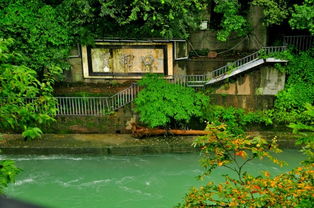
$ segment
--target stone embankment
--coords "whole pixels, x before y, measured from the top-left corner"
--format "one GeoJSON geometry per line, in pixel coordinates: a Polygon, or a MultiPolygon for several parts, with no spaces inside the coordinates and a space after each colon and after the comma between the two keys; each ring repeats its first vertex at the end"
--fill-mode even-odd
{"type": "MultiPolygon", "coordinates": [[[[86,154],[119,155],[157,154],[162,153],[187,153],[196,152],[199,150],[192,147],[192,143],[195,136],[174,136],[161,137],[135,138],[128,134],[47,134],[43,135],[42,139],[26,141],[24,141],[21,135],[13,134],[5,134],[0,142],[0,149],[2,154],[86,154]]],[[[272,139],[276,134],[280,148],[299,148],[294,145],[296,137],[297,136],[287,132],[266,132],[249,132],[249,135],[256,136],[261,136],[268,139],[272,139]]]]}

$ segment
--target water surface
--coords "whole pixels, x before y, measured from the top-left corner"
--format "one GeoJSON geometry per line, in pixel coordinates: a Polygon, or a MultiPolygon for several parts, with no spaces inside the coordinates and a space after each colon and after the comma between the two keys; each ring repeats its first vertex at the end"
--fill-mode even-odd
{"type": "MultiPolygon", "coordinates": [[[[161,208],[172,207],[182,200],[186,192],[193,186],[198,186],[206,183],[206,181],[200,182],[195,179],[202,171],[198,162],[199,158],[199,154],[165,154],[161,155],[123,156],[15,156],[1,156],[1,159],[14,159],[19,167],[24,171],[18,176],[15,184],[9,186],[6,192],[8,196],[24,200],[47,207],[66,208],[95,208],[100,207],[117,208],[121,207],[130,208],[161,208]]],[[[273,174],[278,174],[298,165],[303,158],[301,154],[295,150],[288,150],[278,156],[280,159],[284,159],[289,162],[290,166],[282,169],[268,161],[256,161],[248,163],[247,169],[252,174],[258,174],[262,170],[268,170],[273,174]]],[[[221,174],[229,173],[228,169],[221,168],[208,179],[217,182],[222,181],[221,174]]]]}

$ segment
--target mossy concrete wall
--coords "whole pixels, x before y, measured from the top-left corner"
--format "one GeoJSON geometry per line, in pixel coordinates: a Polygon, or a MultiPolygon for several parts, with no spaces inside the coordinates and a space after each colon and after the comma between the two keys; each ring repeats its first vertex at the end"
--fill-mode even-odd
{"type": "Polygon", "coordinates": [[[276,95],[279,91],[283,89],[285,84],[285,73],[281,72],[276,69],[270,64],[268,65],[263,65],[259,67],[254,68],[247,72],[239,74],[234,77],[227,80],[227,81],[216,84],[216,88],[213,93],[216,94],[240,95],[276,95]]]}
{"type": "Polygon", "coordinates": [[[271,108],[274,106],[275,96],[278,92],[284,88],[285,84],[285,73],[280,72],[271,65],[265,65],[253,69],[248,72],[240,74],[224,82],[217,83],[212,89],[212,95],[211,93],[212,103],[214,104],[226,106],[232,106],[246,109],[250,111],[259,110],[263,110],[271,108]]]}

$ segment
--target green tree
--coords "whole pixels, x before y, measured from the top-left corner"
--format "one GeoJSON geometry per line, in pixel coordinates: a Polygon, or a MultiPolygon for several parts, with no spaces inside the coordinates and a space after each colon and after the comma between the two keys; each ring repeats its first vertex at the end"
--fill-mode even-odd
{"type": "Polygon", "coordinates": [[[119,25],[118,35],[120,31],[124,34],[128,34],[128,36],[135,37],[141,36],[142,37],[153,37],[176,38],[187,38],[189,35],[190,29],[197,28],[200,22],[202,12],[206,7],[206,1],[202,0],[158,0],[154,1],[140,0],[110,0],[108,1],[102,1],[101,10],[101,16],[111,20],[109,21],[119,25]]]}
{"type": "Polygon", "coordinates": [[[314,1],[312,0],[293,1],[285,0],[253,0],[251,4],[262,7],[264,10],[264,22],[267,26],[274,25],[281,25],[284,21],[288,21],[292,29],[303,29],[307,30],[312,34],[314,34],[314,1]]]}
{"type": "Polygon", "coordinates": [[[8,38],[12,38],[15,40],[14,47],[11,47],[11,51],[15,53],[23,54],[23,59],[19,59],[17,64],[26,66],[36,71],[38,75],[37,78],[41,80],[52,75],[51,79],[55,79],[55,76],[60,76],[63,69],[69,68],[69,64],[65,61],[68,56],[72,43],[71,31],[64,17],[66,15],[61,15],[58,10],[50,5],[45,4],[44,1],[36,0],[32,1],[20,0],[5,1],[0,1],[0,37],[8,39],[8,38]]]}
{"type": "Polygon", "coordinates": [[[264,24],[268,26],[273,25],[277,25],[281,24],[284,20],[288,18],[289,15],[288,2],[287,0],[253,0],[252,3],[252,5],[259,6],[263,8],[264,16],[264,24]]]}
{"type": "Polygon", "coordinates": [[[293,11],[291,19],[290,18],[289,23],[293,29],[307,29],[313,36],[314,34],[314,1],[312,0],[305,0],[302,5],[294,5],[293,7],[293,11]]]}
{"type": "Polygon", "coordinates": [[[24,132],[25,137],[33,138],[37,136],[40,136],[41,132],[36,126],[49,123],[54,120],[53,117],[56,113],[56,105],[55,100],[52,96],[53,89],[50,80],[45,78],[43,82],[39,82],[36,78],[36,71],[22,65],[13,65],[12,63],[19,62],[19,59],[24,59],[24,57],[20,54],[10,51],[10,47],[14,45],[14,40],[10,39],[6,40],[0,39],[0,129],[12,129],[20,132],[24,132]]]}
{"type": "Polygon", "coordinates": [[[307,159],[303,162],[309,164],[314,163],[314,151],[313,153],[314,145],[314,133],[313,135],[314,129],[314,106],[310,104],[305,104],[306,109],[305,113],[311,120],[311,122],[306,124],[299,121],[296,123],[291,123],[290,122],[289,127],[293,129],[293,133],[300,134],[301,134],[296,143],[297,144],[302,146],[302,150],[301,150],[307,157],[307,159]]]}
{"type": "Polygon", "coordinates": [[[173,122],[177,123],[186,124],[190,121],[192,117],[202,117],[204,107],[208,104],[209,100],[206,96],[200,93],[196,93],[193,89],[184,87],[179,85],[169,83],[161,77],[154,74],[150,74],[145,77],[139,81],[139,85],[144,88],[140,92],[135,100],[135,109],[139,114],[140,120],[146,124],[150,127],[156,127],[160,126],[164,127],[168,126],[173,122]]]}

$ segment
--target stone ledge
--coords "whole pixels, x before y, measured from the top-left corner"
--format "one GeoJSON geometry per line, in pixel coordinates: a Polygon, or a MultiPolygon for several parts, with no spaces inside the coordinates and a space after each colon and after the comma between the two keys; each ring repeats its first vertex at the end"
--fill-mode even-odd
{"type": "MultiPolygon", "coordinates": [[[[171,153],[190,153],[200,151],[197,149],[192,147],[191,145],[195,137],[191,136],[152,137],[141,139],[135,138],[128,134],[47,134],[43,135],[43,138],[38,140],[24,141],[21,135],[13,134],[3,135],[4,139],[0,141],[0,149],[3,154],[41,154],[45,155],[50,154],[83,154],[106,155],[133,155],[148,154],[171,153]]],[[[295,142],[296,136],[286,132],[260,132],[247,132],[253,136],[262,136],[269,140],[270,140],[276,135],[279,144],[281,148],[288,148],[292,149],[299,148],[294,144],[295,142]]]]}

